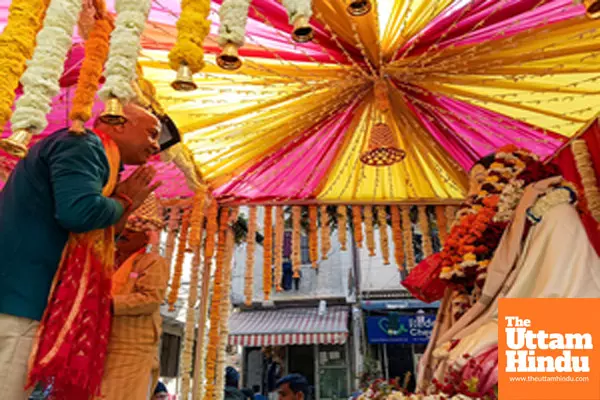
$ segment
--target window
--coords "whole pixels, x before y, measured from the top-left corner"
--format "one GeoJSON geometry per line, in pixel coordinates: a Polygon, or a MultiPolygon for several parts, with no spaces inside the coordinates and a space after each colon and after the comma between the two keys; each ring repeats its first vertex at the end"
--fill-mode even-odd
{"type": "Polygon", "coordinates": [[[347,347],[338,345],[319,345],[318,351],[319,377],[319,395],[320,399],[337,400],[346,400],[349,396],[349,377],[347,355],[347,347]]]}

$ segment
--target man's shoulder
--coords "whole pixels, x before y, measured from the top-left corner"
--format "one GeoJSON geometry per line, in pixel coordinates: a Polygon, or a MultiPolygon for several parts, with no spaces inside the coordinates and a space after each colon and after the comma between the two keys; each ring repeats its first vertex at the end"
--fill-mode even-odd
{"type": "Polygon", "coordinates": [[[66,148],[88,149],[91,151],[104,151],[101,140],[92,131],[88,131],[84,134],[78,135],[71,133],[66,129],[62,129],[51,134],[40,142],[42,146],[51,149],[58,147],[63,149],[66,148]]]}

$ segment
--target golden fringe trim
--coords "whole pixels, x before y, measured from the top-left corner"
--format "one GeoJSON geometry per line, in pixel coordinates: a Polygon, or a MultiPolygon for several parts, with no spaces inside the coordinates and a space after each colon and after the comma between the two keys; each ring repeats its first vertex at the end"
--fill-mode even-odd
{"type": "Polygon", "coordinates": [[[597,183],[597,179],[587,144],[583,139],[573,140],[571,145],[577,167],[581,180],[588,209],[595,220],[600,223],[600,192],[597,183]]]}

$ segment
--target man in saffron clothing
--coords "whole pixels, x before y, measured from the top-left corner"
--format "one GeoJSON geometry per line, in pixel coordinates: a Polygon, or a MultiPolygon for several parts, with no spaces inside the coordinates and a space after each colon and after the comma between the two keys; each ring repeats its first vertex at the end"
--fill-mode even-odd
{"type": "Polygon", "coordinates": [[[116,270],[112,277],[113,317],[101,393],[103,400],[145,400],[150,398],[158,381],[158,362],[157,358],[162,322],[160,314],[160,306],[165,296],[169,278],[169,268],[167,262],[158,254],[146,251],[149,243],[158,243],[158,237],[162,224],[157,211],[156,200],[152,195],[128,220],[125,230],[117,241],[116,270]]]}
{"type": "Polygon", "coordinates": [[[28,362],[38,326],[49,303],[49,295],[66,245],[74,233],[81,236],[93,231],[124,224],[131,212],[138,208],[158,184],[151,184],[156,172],[150,166],[141,166],[127,179],[117,184],[121,164],[142,165],[159,150],[158,139],[160,128],[159,120],[143,109],[134,105],[127,105],[123,111],[129,122],[121,126],[112,126],[97,122],[93,132],[87,130],[85,135],[73,135],[66,129],[55,132],[32,146],[27,156],[17,164],[0,195],[0,306],[0,392],[3,398],[14,400],[28,399],[25,390],[28,362]]]}

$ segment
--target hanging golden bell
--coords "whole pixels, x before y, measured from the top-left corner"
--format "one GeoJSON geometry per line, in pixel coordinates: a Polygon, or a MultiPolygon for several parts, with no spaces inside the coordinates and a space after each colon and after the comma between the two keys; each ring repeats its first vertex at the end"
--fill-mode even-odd
{"type": "Polygon", "coordinates": [[[238,54],[238,46],[232,42],[228,42],[223,48],[221,52],[217,58],[217,63],[222,69],[229,70],[236,70],[240,68],[242,64],[242,62],[238,54]]]}
{"type": "Polygon", "coordinates": [[[369,13],[372,7],[370,0],[351,0],[347,8],[348,13],[354,17],[363,16],[369,13]]]}
{"type": "Polygon", "coordinates": [[[367,148],[360,156],[360,161],[365,164],[370,166],[381,167],[390,166],[403,160],[406,156],[406,152],[399,148],[399,140],[389,126],[385,123],[380,122],[375,124],[371,130],[367,148]]]}
{"type": "Polygon", "coordinates": [[[310,41],[313,39],[314,33],[313,29],[309,23],[309,18],[302,16],[297,17],[294,22],[294,27],[292,35],[293,40],[299,43],[305,43],[310,41]]]}
{"type": "Polygon", "coordinates": [[[71,125],[69,129],[69,132],[75,135],[83,135],[85,132],[84,120],[76,119],[71,122],[71,125]]]}
{"type": "Polygon", "coordinates": [[[176,80],[171,83],[172,88],[178,91],[192,91],[197,89],[197,85],[194,83],[192,74],[190,69],[188,65],[182,62],[178,69],[176,80]]]}
{"type": "Polygon", "coordinates": [[[586,8],[586,10],[587,16],[593,19],[597,19],[600,18],[600,0],[584,0],[584,4],[586,8]]]}
{"type": "Polygon", "coordinates": [[[28,130],[20,129],[12,133],[10,137],[0,140],[0,148],[6,152],[10,154],[19,158],[23,158],[27,155],[28,149],[27,147],[32,138],[32,134],[28,130]]]}
{"type": "Polygon", "coordinates": [[[101,115],[100,118],[101,121],[109,125],[121,125],[125,124],[127,120],[123,112],[123,107],[119,99],[115,97],[111,97],[105,104],[105,109],[101,115]]]}

